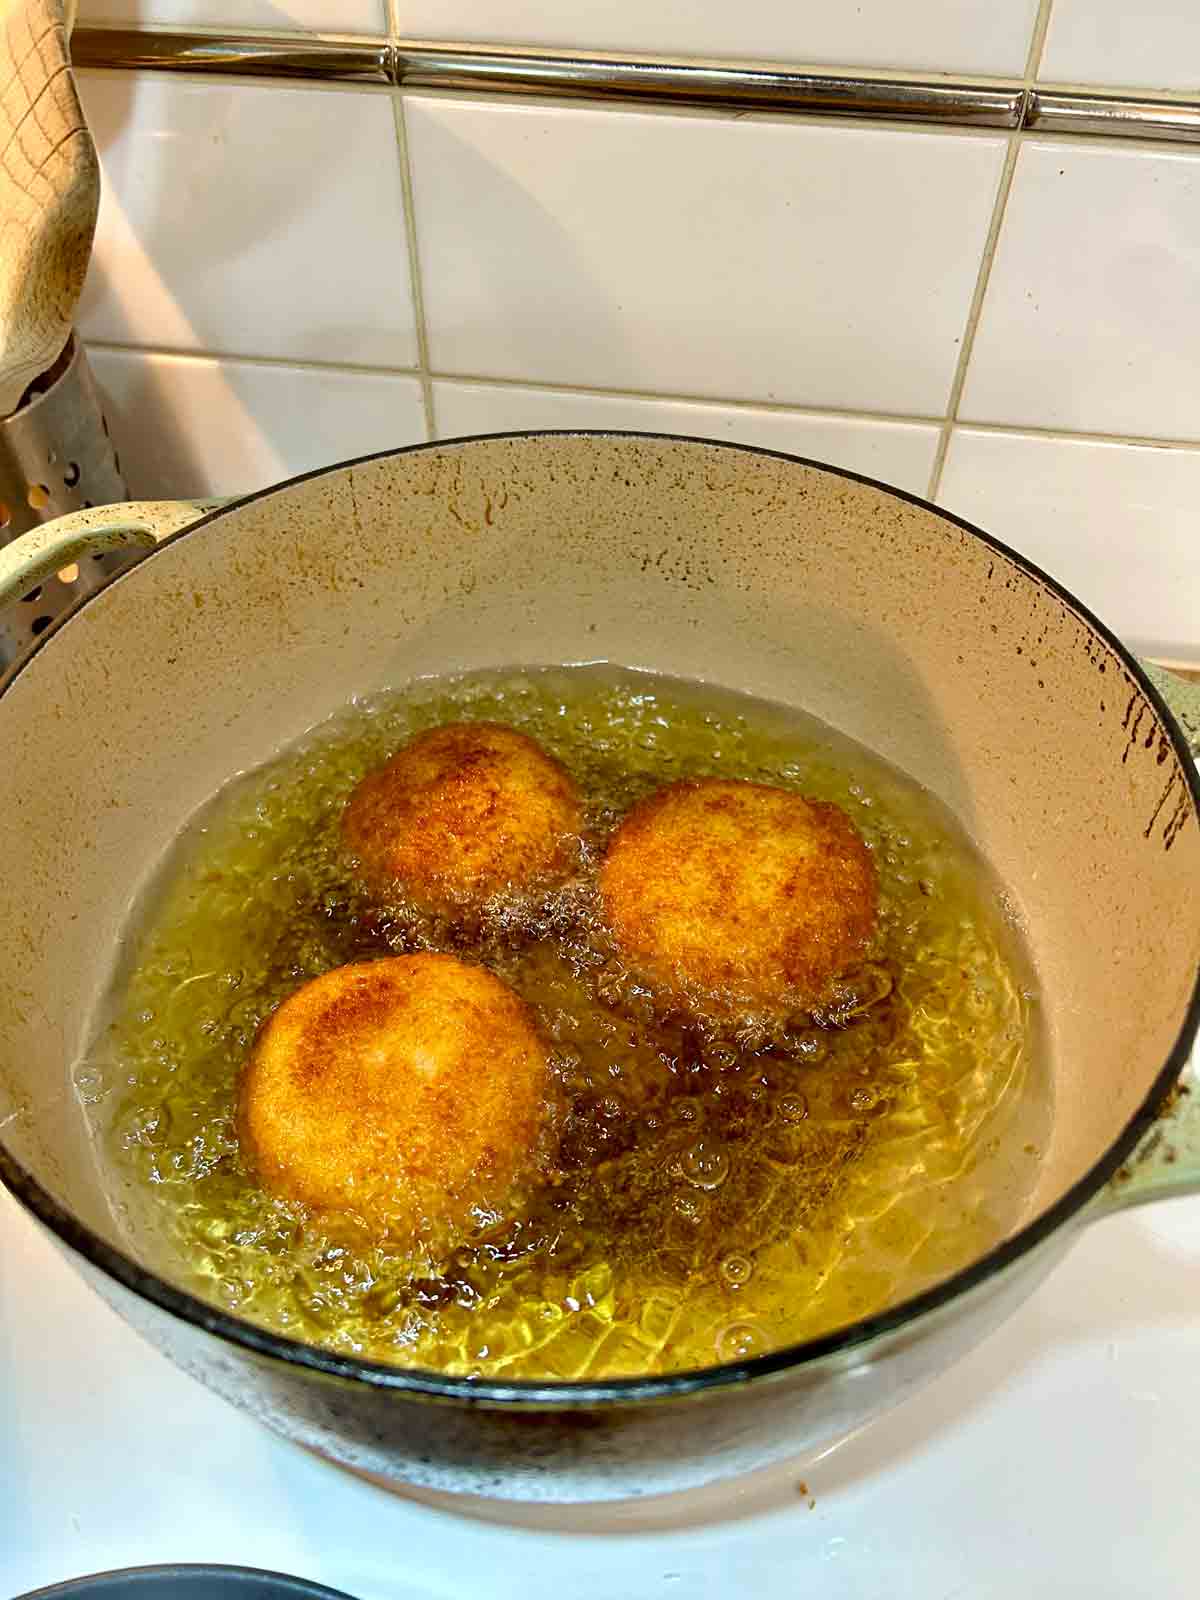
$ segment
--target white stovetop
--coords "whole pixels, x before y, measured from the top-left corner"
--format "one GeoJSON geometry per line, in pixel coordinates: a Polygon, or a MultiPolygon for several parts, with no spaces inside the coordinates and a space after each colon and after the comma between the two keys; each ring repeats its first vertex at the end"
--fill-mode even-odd
{"type": "Polygon", "coordinates": [[[0,1592],[4,1597],[86,1572],[159,1561],[230,1562],[284,1570],[372,1600],[570,1596],[572,1600],[641,1600],[650,1597],[859,1600],[1011,1600],[1011,1596],[1194,1597],[1200,1577],[1200,1200],[1178,1200],[1094,1224],[1046,1285],[1008,1325],[914,1400],[825,1457],[691,1495],[621,1508],[520,1508],[381,1491],[274,1438],[153,1353],[93,1295],[11,1199],[0,1191],[0,1592]]]}

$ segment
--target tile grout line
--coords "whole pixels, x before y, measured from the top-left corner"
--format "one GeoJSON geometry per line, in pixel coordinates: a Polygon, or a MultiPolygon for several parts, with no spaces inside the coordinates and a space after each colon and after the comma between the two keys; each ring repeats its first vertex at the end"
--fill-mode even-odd
{"type": "Polygon", "coordinates": [[[430,372],[422,277],[417,235],[415,204],[404,106],[400,89],[394,86],[391,93],[397,153],[399,160],[407,255],[409,259],[409,281],[417,345],[417,374],[420,380],[427,439],[432,440],[437,436],[433,389],[430,372]]]}
{"type": "Polygon", "coordinates": [[[287,356],[255,355],[229,350],[142,343],[83,336],[83,341],[88,352],[104,352],[126,355],[148,355],[180,360],[211,361],[221,363],[324,373],[328,372],[356,376],[421,378],[420,366],[379,366],[363,362],[287,356]]]}
{"type": "Polygon", "coordinates": [[[974,432],[1002,435],[1018,435],[1027,437],[1153,449],[1164,451],[1200,451],[1200,434],[1194,439],[1175,437],[1158,437],[1149,435],[1112,433],[1020,423],[999,423],[970,418],[965,420],[956,419],[955,426],[974,432]]]}
{"type": "Polygon", "coordinates": [[[942,417],[933,414],[883,412],[802,402],[787,403],[747,398],[692,394],[650,390],[604,388],[529,377],[515,378],[502,375],[444,371],[436,368],[375,366],[359,363],[276,356],[264,356],[207,348],[190,348],[85,337],[86,350],[134,356],[148,355],[184,360],[202,360],[306,371],[343,373],[357,376],[427,378],[433,383],[440,382],[535,390],[544,392],[794,415],[799,414],[845,420],[937,427],[942,417]]]}
{"type": "Polygon", "coordinates": [[[1009,138],[973,294],[969,305],[950,391],[930,474],[926,498],[936,503],[952,432],[957,420],[957,414],[992,268],[995,251],[1005,214],[1020,145],[1019,133],[1009,138]]]}
{"type": "MultiPolygon", "coordinates": [[[[429,369],[430,382],[519,389],[537,392],[698,407],[873,424],[940,428],[945,417],[930,414],[880,412],[867,410],[662,391],[600,388],[535,379],[429,369]]],[[[398,378],[421,380],[422,373],[417,367],[379,367],[358,363],[248,355],[244,353],[89,339],[84,342],[90,352],[208,362],[387,379],[398,378]]],[[[1200,451],[1200,433],[1194,438],[1112,433],[1043,425],[970,419],[958,424],[975,432],[1174,451],[1200,451]]]]}
{"type": "MultiPolygon", "coordinates": [[[[958,414],[1006,211],[1025,130],[1019,127],[1010,134],[988,230],[985,238],[977,280],[969,307],[944,419],[931,468],[926,499],[936,504],[952,435],[958,420],[958,414]]],[[[1024,89],[1026,114],[1042,56],[1054,0],[1040,0],[1031,35],[1024,71],[1024,89]]]]}
{"type": "Polygon", "coordinates": [[[588,397],[622,399],[787,415],[799,414],[844,420],[938,427],[943,419],[934,414],[881,412],[862,408],[829,406],[803,401],[783,402],[741,397],[719,396],[660,390],[629,388],[618,389],[535,378],[519,378],[483,373],[469,373],[432,369],[431,376],[434,381],[502,388],[526,389],[588,397]]]}
{"type": "Polygon", "coordinates": [[[418,244],[415,201],[407,128],[406,108],[395,72],[395,44],[400,32],[399,0],[383,0],[384,27],[392,68],[391,94],[403,199],[406,243],[409,260],[409,277],[417,343],[418,375],[421,387],[427,441],[431,442],[437,437],[435,404],[429,360],[429,345],[424,299],[422,270],[418,244]]]}
{"type": "Polygon", "coordinates": [[[1054,0],[1040,0],[1038,12],[1036,16],[1024,73],[1025,85],[1027,89],[1034,87],[1040,68],[1053,7],[1054,0]]]}

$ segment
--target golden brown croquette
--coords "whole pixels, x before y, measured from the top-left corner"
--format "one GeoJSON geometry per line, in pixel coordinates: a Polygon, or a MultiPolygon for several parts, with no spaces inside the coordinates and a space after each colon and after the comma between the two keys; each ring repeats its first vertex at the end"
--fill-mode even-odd
{"type": "Polygon", "coordinates": [[[302,985],[263,1024],[241,1078],[238,1121],[243,1152],[265,1188],[323,1211],[353,1212],[379,1237],[444,1241],[467,1228],[474,1206],[501,1211],[513,1183],[532,1170],[548,1093],[548,1055],[528,1006],[491,972],[444,954],[418,954],[340,966],[302,985]]]}
{"type": "Polygon", "coordinates": [[[344,843],[358,861],[360,877],[372,892],[383,895],[395,890],[422,908],[460,919],[473,917],[490,897],[506,892],[524,893],[551,886],[567,876],[576,862],[582,810],[572,777],[531,738],[499,723],[467,722],[444,725],[414,737],[389,762],[360,781],[348,800],[342,822],[344,843]]]}
{"type": "Polygon", "coordinates": [[[812,801],[782,789],[747,782],[705,779],[680,781],[656,792],[630,812],[611,838],[602,870],[601,892],[604,915],[616,943],[629,962],[682,999],[715,1001],[718,1008],[806,1009],[820,1004],[834,981],[862,958],[874,927],[877,910],[877,878],[871,854],[845,813],[832,803],[812,801]]]}

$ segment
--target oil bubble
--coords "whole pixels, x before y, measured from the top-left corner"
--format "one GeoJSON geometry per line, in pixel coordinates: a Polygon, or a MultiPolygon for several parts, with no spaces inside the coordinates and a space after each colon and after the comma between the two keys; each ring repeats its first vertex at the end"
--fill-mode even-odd
{"type": "Polygon", "coordinates": [[[730,1160],[727,1152],[710,1140],[699,1139],[685,1151],[681,1159],[682,1174],[687,1182],[704,1191],[717,1190],[729,1176],[730,1160]]]}
{"type": "Polygon", "coordinates": [[[723,1362],[746,1360],[763,1353],[767,1347],[767,1341],[763,1331],[756,1325],[747,1321],[727,1325],[718,1335],[715,1342],[718,1359],[723,1362]]]}
{"type": "Polygon", "coordinates": [[[705,1064],[718,1071],[736,1071],[741,1063],[741,1052],[729,1044],[719,1043],[711,1046],[704,1053],[705,1064]]]}
{"type": "Polygon", "coordinates": [[[879,1105],[881,1097],[878,1090],[870,1086],[862,1085],[855,1088],[849,1096],[849,1106],[855,1113],[866,1114],[876,1109],[879,1105]]]}
{"type": "Polygon", "coordinates": [[[746,1256],[731,1254],[723,1258],[720,1265],[721,1276],[730,1287],[739,1288],[746,1284],[753,1274],[753,1263],[746,1256]]]}
{"type": "Polygon", "coordinates": [[[776,1102],[776,1110],[782,1122],[794,1124],[807,1118],[809,1109],[807,1099],[802,1093],[791,1091],[779,1096],[776,1102]]]}
{"type": "Polygon", "coordinates": [[[75,1083],[78,1094],[85,1104],[96,1104],[103,1098],[104,1080],[102,1072],[96,1068],[81,1069],[76,1075],[75,1083]]]}

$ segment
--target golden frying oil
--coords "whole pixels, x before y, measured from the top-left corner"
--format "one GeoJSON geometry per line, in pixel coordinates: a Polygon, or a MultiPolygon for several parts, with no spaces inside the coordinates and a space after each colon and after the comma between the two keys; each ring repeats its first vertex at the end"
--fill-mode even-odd
{"type": "Polygon", "coordinates": [[[350,709],[263,768],[234,782],[186,829],[135,918],[99,1035],[77,1078],[132,1246],[169,1276],[238,1315],[338,1351],[466,1375],[569,1379],[659,1373],[762,1353],[874,1312],[964,1265],[1012,1229],[1027,1202],[1052,1113],[1031,970],[999,885],[943,807],[895,769],[806,715],[731,693],[607,667],[496,672],[425,682],[350,709]],[[431,945],[483,959],[535,1006],[555,1052],[562,1182],[518,1197],[503,1223],[481,1216],[478,1231],[445,1262],[382,1247],[261,1192],[241,1164],[233,1120],[238,1072],[261,1020],[304,980],[344,961],[431,945]],[[702,1028],[668,1017],[608,948],[594,912],[594,871],[608,831],[633,802],[662,782],[705,774],[778,784],[843,805],[873,849],[881,880],[881,930],[860,983],[863,1007],[840,1026],[702,1028]],[[404,914],[375,915],[354,896],[337,838],[340,807],[356,781],[416,731],[463,717],[499,720],[534,735],[573,772],[587,800],[587,846],[581,878],[535,915],[503,906],[470,942],[404,914]]]}

